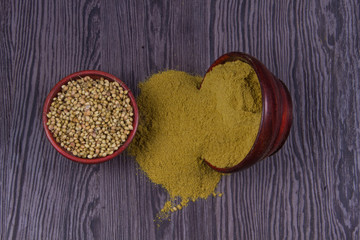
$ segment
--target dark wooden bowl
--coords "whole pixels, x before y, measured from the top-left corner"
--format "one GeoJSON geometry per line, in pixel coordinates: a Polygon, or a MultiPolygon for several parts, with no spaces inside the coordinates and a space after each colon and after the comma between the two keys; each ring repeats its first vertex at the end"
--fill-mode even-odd
{"type": "Polygon", "coordinates": [[[223,64],[226,62],[240,60],[247,63],[253,67],[258,77],[260,83],[262,95],[262,116],[258,134],[252,148],[245,158],[237,165],[229,168],[218,168],[205,161],[210,167],[217,171],[224,173],[230,173],[244,169],[269,156],[277,152],[282,147],[288,136],[292,123],[293,118],[292,111],[292,102],[290,94],[283,82],[277,78],[257,59],[247,54],[239,52],[231,52],[219,57],[210,67],[207,72],[211,71],[213,67],[219,64],[223,64]]]}
{"type": "Polygon", "coordinates": [[[42,119],[44,130],[45,128],[46,135],[53,147],[61,154],[67,158],[71,160],[76,162],[88,164],[92,164],[104,162],[109,160],[115,157],[124,151],[128,146],[132,140],[136,132],[138,124],[138,109],[133,95],[129,88],[118,78],[108,73],[100,71],[92,70],[87,70],[83,71],[80,71],[67,76],[57,83],[53,89],[50,92],[47,97],[43,108],[42,119]],[[115,81],[119,83],[123,89],[128,90],[128,95],[130,99],[130,103],[133,108],[134,117],[133,122],[133,129],[130,133],[126,141],[112,154],[105,157],[93,158],[94,159],[81,158],[74,155],[62,147],[60,145],[54,138],[51,132],[48,128],[47,123],[48,119],[46,115],[49,111],[50,106],[54,97],[56,97],[58,92],[61,91],[61,86],[68,83],[71,80],[79,79],[80,77],[84,77],[89,76],[94,79],[102,77],[110,81],[115,81]]]}

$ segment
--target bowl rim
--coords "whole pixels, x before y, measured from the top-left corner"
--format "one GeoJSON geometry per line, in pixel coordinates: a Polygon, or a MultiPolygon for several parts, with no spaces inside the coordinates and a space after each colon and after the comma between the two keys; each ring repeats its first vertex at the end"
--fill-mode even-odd
{"type": "Polygon", "coordinates": [[[97,70],[82,70],[68,75],[60,80],[51,90],[47,96],[44,103],[42,115],[42,121],[45,132],[48,139],[53,147],[62,155],[70,160],[81,163],[88,164],[92,164],[101,163],[109,160],[114,158],[123,152],[127,148],[134,137],[136,133],[138,125],[138,120],[139,116],[138,109],[134,96],[132,92],[125,83],[115,76],[106,72],[101,71],[97,70]],[[75,156],[70,152],[66,150],[56,141],[51,132],[48,128],[47,123],[48,119],[47,116],[52,100],[61,90],[61,86],[68,83],[69,81],[78,79],[87,76],[93,76],[102,77],[111,81],[115,81],[119,83],[123,89],[128,90],[128,95],[130,99],[130,103],[133,108],[134,117],[133,122],[133,128],[127,138],[123,145],[120,146],[113,154],[103,157],[96,158],[90,159],[86,158],[82,158],[75,156]]]}

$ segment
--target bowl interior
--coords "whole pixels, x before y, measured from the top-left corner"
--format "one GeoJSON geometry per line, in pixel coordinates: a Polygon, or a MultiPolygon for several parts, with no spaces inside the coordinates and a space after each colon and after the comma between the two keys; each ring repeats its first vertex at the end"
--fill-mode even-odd
{"type": "MultiPolygon", "coordinates": [[[[261,89],[262,97],[262,111],[259,129],[255,140],[252,147],[247,155],[236,165],[231,167],[225,168],[219,168],[211,164],[204,159],[204,162],[213,169],[219,172],[225,173],[229,173],[237,171],[244,167],[247,167],[257,161],[258,159],[254,156],[257,149],[254,149],[257,144],[259,140],[264,121],[265,115],[266,115],[264,106],[266,105],[267,97],[264,93],[264,86],[263,84],[264,78],[261,72],[258,67],[259,67],[257,62],[254,62],[252,57],[244,53],[236,52],[232,52],[223,55],[213,62],[213,63],[209,68],[206,73],[210,72],[215,66],[229,62],[240,60],[252,66],[256,74],[257,74],[261,89]]],[[[204,80],[206,76],[205,73],[204,80]]]]}
{"type": "Polygon", "coordinates": [[[223,64],[230,61],[240,60],[247,63],[252,66],[258,77],[261,89],[262,99],[262,111],[261,120],[258,133],[251,149],[244,159],[241,160],[237,165],[227,168],[218,168],[205,161],[210,167],[217,171],[224,173],[230,173],[244,169],[273,154],[280,149],[288,137],[291,127],[293,118],[292,115],[292,102],[290,94],[286,86],[278,79],[257,59],[247,54],[239,52],[231,52],[220,57],[212,64],[207,72],[211,71],[212,68],[219,64],[223,64]]]}
{"type": "Polygon", "coordinates": [[[121,80],[114,76],[108,73],[100,71],[92,70],[82,71],[74,73],[64,78],[58,82],[48,95],[45,101],[42,117],[43,125],[47,137],[54,148],[61,154],[67,158],[73,161],[90,164],[95,163],[99,163],[107,161],[115,157],[125,150],[128,146],[132,140],[136,132],[138,124],[138,109],[135,100],[135,98],[131,91],[121,80]],[[78,79],[85,76],[89,76],[94,79],[102,77],[110,81],[115,81],[119,83],[122,88],[128,91],[128,95],[130,99],[130,103],[133,109],[134,116],[133,123],[133,129],[128,136],[126,140],[113,154],[103,157],[95,158],[91,159],[81,158],[74,155],[70,152],[65,149],[56,141],[51,132],[48,128],[47,123],[48,120],[46,115],[49,111],[50,106],[54,97],[62,90],[61,86],[67,84],[69,81],[78,79]]]}

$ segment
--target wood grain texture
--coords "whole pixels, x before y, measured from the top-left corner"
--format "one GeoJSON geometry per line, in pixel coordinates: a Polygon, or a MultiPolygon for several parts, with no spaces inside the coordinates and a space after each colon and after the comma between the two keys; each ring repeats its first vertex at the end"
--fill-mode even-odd
{"type": "Polygon", "coordinates": [[[188,0],[178,1],[120,1],[110,0],[52,1],[0,1],[0,109],[1,239],[360,239],[360,8],[360,2],[355,0],[285,1],[247,1],[243,0],[211,1],[188,0]],[[133,158],[124,154],[106,163],[90,166],[73,163],[59,155],[47,140],[41,125],[41,112],[44,100],[52,87],[63,77],[78,70],[93,69],[106,71],[122,79],[137,95],[139,91],[136,85],[154,73],[167,69],[176,69],[202,75],[217,57],[229,51],[245,51],[260,60],[287,85],[292,95],[294,108],[294,123],[288,140],[277,154],[244,171],[223,177],[218,187],[223,197],[200,200],[171,215],[171,219],[160,224],[153,220],[168,196],[162,188],[151,183],[139,169],[133,158]]]}

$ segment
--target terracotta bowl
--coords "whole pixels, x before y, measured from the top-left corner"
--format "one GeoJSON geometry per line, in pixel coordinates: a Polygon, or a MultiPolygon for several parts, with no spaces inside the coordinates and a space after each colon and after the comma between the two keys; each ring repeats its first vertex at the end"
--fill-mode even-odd
{"type": "Polygon", "coordinates": [[[54,148],[61,154],[67,158],[71,160],[76,162],[88,164],[92,164],[104,162],[109,160],[115,157],[124,151],[128,146],[132,140],[136,132],[138,124],[138,109],[133,95],[129,88],[118,78],[108,73],[100,71],[92,70],[87,70],[85,71],[81,71],[71,74],[67,76],[57,83],[47,96],[43,109],[42,118],[43,126],[45,130],[47,137],[54,148]],[[68,83],[71,80],[79,79],[80,77],[84,77],[89,76],[94,79],[102,77],[110,81],[115,81],[119,83],[123,89],[128,90],[128,95],[130,99],[130,103],[133,108],[134,117],[133,122],[133,129],[128,136],[127,140],[112,154],[105,157],[94,158],[92,159],[81,158],[74,155],[70,152],[65,149],[56,141],[51,132],[48,128],[47,123],[48,119],[46,115],[49,111],[50,106],[54,97],[56,97],[58,92],[61,91],[61,86],[68,83]]]}
{"type": "Polygon", "coordinates": [[[240,60],[247,63],[253,67],[258,77],[260,83],[262,95],[262,116],[258,134],[250,152],[247,155],[239,164],[229,168],[218,168],[205,161],[210,167],[217,171],[224,173],[228,173],[238,171],[244,169],[269,156],[277,152],[283,145],[289,134],[293,119],[292,110],[292,102],[290,94],[284,83],[273,75],[259,60],[247,54],[239,52],[231,52],[219,57],[210,67],[207,72],[211,71],[214,66],[231,61],[240,60]]]}

